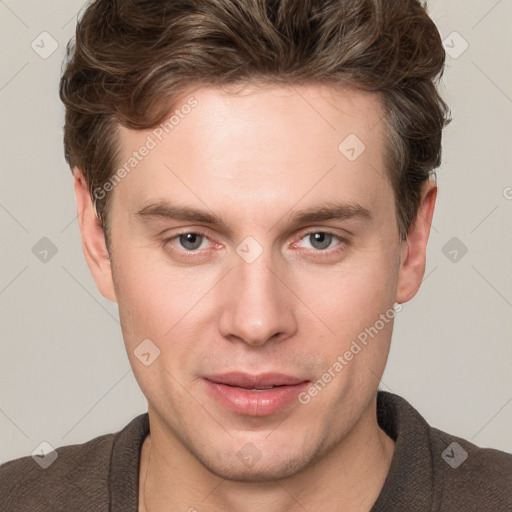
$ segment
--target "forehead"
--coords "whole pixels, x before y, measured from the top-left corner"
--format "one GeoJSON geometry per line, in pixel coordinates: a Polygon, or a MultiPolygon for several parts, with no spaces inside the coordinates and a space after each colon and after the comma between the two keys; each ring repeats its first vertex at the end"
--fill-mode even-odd
{"type": "Polygon", "coordinates": [[[169,114],[167,121],[154,129],[139,131],[120,128],[120,165],[126,164],[140,148],[150,142],[150,148],[114,191],[131,209],[138,208],[155,198],[172,197],[196,204],[212,202],[238,201],[250,214],[251,204],[255,210],[281,200],[294,200],[307,195],[306,200],[323,197],[328,201],[347,195],[348,200],[377,200],[378,190],[390,191],[384,166],[383,117],[382,105],[377,95],[353,89],[322,86],[286,86],[255,85],[236,90],[202,88],[183,95],[169,114]]]}

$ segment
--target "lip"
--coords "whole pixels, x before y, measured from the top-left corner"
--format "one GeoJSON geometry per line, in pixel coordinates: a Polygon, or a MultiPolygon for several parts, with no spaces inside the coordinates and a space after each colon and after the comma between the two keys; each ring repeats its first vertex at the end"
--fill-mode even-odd
{"type": "Polygon", "coordinates": [[[250,389],[255,387],[295,385],[306,381],[306,379],[290,376],[282,373],[270,372],[259,374],[253,374],[241,372],[229,372],[229,373],[209,375],[202,377],[208,380],[217,383],[240,387],[250,389]]]}
{"type": "Polygon", "coordinates": [[[202,377],[207,393],[229,410],[241,414],[252,416],[265,416],[273,414],[283,409],[292,402],[297,402],[296,397],[311,381],[279,373],[250,374],[239,372],[224,373],[202,377]],[[250,389],[269,386],[278,386],[270,389],[254,391],[250,389]]]}

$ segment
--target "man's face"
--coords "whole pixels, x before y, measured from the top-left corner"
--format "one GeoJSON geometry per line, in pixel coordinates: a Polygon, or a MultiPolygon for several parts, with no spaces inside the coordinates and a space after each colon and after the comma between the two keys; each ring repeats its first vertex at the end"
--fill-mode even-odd
{"type": "Polygon", "coordinates": [[[121,166],[145,143],[152,149],[114,189],[111,213],[113,277],[127,351],[136,378],[149,402],[152,435],[167,439],[221,477],[237,479],[272,479],[292,475],[335,446],[369,412],[388,354],[400,264],[400,254],[393,192],[385,170],[382,110],[377,97],[362,92],[314,87],[271,87],[247,90],[239,95],[206,88],[192,93],[198,104],[167,133],[121,129],[121,166]],[[212,219],[176,218],[165,216],[166,208],[197,210],[212,219]],[[297,219],[302,213],[319,212],[339,207],[341,217],[297,219]],[[289,385],[264,391],[238,389],[232,384],[247,386],[289,385]],[[235,372],[246,374],[246,381],[231,381],[222,375],[235,372]],[[250,377],[276,373],[289,376],[280,381],[271,375],[268,381],[250,377]],[[140,361],[140,343],[147,363],[160,351],[160,355],[147,366],[140,361]]]}

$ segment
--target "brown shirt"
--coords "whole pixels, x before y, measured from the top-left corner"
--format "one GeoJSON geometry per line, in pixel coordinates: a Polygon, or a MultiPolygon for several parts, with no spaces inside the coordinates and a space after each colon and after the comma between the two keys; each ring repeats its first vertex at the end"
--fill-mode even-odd
{"type": "MultiPolygon", "coordinates": [[[[430,427],[419,413],[404,399],[394,394],[379,391],[377,403],[378,422],[381,427],[396,443],[392,463],[382,491],[370,512],[460,511],[465,512],[512,512],[512,455],[498,450],[480,448],[467,441],[430,427]]],[[[85,443],[57,448],[58,458],[44,470],[29,456],[4,463],[0,468],[0,512],[138,512],[138,500],[140,453],[143,441],[149,432],[149,420],[146,412],[135,418],[119,432],[98,437],[85,443]]]]}

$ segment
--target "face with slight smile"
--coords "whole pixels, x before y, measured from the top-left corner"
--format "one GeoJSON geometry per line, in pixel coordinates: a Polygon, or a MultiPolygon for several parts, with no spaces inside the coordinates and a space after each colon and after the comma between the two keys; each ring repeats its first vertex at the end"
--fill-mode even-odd
{"type": "Polygon", "coordinates": [[[159,140],[153,130],[137,131],[120,128],[121,160],[125,162],[151,138],[157,144],[114,189],[110,211],[113,282],[106,271],[95,276],[102,293],[118,303],[128,356],[137,380],[148,401],[152,428],[171,441],[174,450],[194,459],[219,476],[242,480],[269,480],[296,474],[335,446],[368,415],[385,365],[392,332],[393,303],[408,300],[415,291],[400,283],[405,245],[399,242],[393,192],[385,169],[382,112],[378,97],[358,91],[313,87],[267,87],[248,89],[237,95],[206,88],[194,91],[196,107],[159,140]],[[160,355],[147,366],[136,355],[138,346],[145,339],[146,359],[160,355]],[[373,326],[372,335],[355,350],[353,343],[373,326]],[[355,146],[353,134],[366,146],[355,146]],[[348,150],[341,143],[350,135],[348,150]]]}

